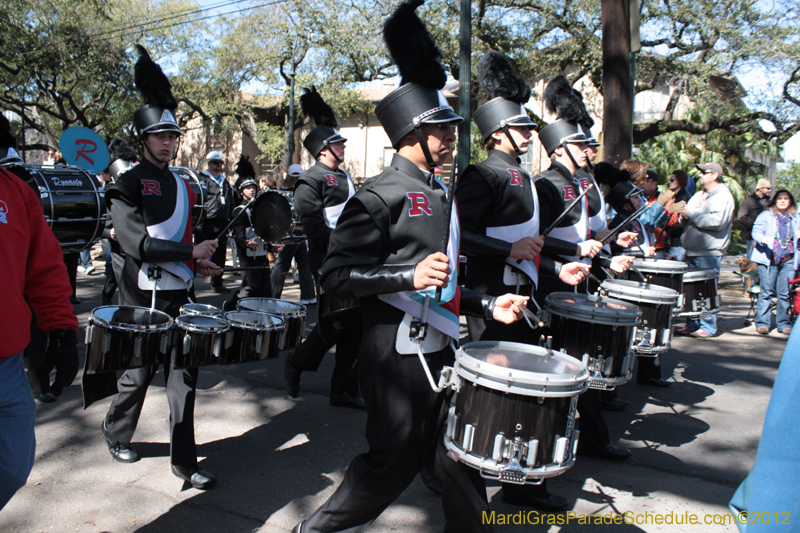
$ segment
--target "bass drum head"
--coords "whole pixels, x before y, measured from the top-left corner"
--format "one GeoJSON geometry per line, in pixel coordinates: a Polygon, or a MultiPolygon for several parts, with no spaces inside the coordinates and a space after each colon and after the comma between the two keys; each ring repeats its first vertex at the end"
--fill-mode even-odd
{"type": "Polygon", "coordinates": [[[266,242],[279,242],[291,234],[293,226],[293,211],[289,200],[283,195],[275,191],[265,191],[256,198],[251,208],[252,215],[251,219],[255,233],[266,242]]]}
{"type": "Polygon", "coordinates": [[[191,208],[192,228],[195,229],[205,220],[205,213],[206,190],[196,173],[192,169],[184,167],[170,167],[170,171],[184,179],[189,187],[198,196],[197,203],[191,208]]]}
{"type": "Polygon", "coordinates": [[[161,311],[137,306],[102,306],[92,310],[89,319],[90,323],[113,329],[132,331],[159,331],[169,329],[174,321],[168,314],[161,311]]]}
{"type": "Polygon", "coordinates": [[[567,292],[555,292],[548,295],[545,299],[546,309],[554,314],[581,321],[602,324],[631,326],[640,324],[642,311],[635,305],[615,299],[586,294],[567,292]]]}
{"type": "Polygon", "coordinates": [[[532,345],[500,341],[478,341],[466,344],[459,349],[456,356],[456,372],[464,379],[474,384],[501,391],[529,396],[548,397],[574,396],[587,388],[589,375],[582,361],[569,356],[563,353],[532,345]]]}

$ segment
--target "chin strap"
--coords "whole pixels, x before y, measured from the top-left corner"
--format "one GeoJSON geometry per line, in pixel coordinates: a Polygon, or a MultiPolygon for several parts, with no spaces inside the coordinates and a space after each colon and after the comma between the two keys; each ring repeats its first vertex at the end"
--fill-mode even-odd
{"type": "Polygon", "coordinates": [[[512,136],[507,124],[504,120],[500,122],[501,128],[510,142],[517,155],[522,157],[523,153],[519,148],[512,136]]]}
{"type": "Polygon", "coordinates": [[[414,124],[414,129],[416,133],[417,138],[425,156],[428,165],[432,174],[436,165],[435,164],[426,141],[421,130],[421,123],[417,125],[416,120],[414,124]]]}
{"type": "Polygon", "coordinates": [[[324,140],[326,141],[323,141],[323,147],[320,151],[324,150],[328,150],[330,154],[334,157],[338,164],[342,164],[343,160],[338,157],[337,155],[330,147],[328,140],[324,140]]]}
{"type": "Polygon", "coordinates": [[[572,172],[577,172],[577,170],[581,168],[577,163],[573,156],[572,155],[567,145],[567,143],[562,143],[561,146],[564,147],[566,153],[573,164],[575,171],[572,172]]]}

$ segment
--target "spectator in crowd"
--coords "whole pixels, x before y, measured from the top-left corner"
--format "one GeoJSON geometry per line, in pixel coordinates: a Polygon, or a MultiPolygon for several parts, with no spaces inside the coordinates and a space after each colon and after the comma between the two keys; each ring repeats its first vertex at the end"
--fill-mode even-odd
{"type": "Polygon", "coordinates": [[[769,180],[763,178],[758,180],[755,191],[742,201],[737,214],[737,218],[744,228],[741,233],[741,237],[746,243],[746,254],[747,258],[752,260],[754,241],[751,234],[755,222],[757,218],[764,210],[770,194],[772,190],[772,186],[769,180]]]}
{"type": "MultiPolygon", "coordinates": [[[[683,261],[685,251],[680,245],[680,239],[683,232],[683,227],[680,223],[680,215],[677,211],[669,215],[669,220],[663,230],[659,227],[656,243],[657,257],[660,259],[673,259],[679,261],[683,261]]],[[[673,198],[667,201],[665,205],[665,210],[673,204],[681,202],[687,203],[691,199],[691,195],[687,189],[688,183],[688,176],[686,172],[682,170],[674,170],[667,181],[668,187],[674,194],[673,198]]]]}
{"type": "Polygon", "coordinates": [[[777,329],[785,335],[790,335],[792,327],[790,312],[791,299],[787,280],[794,279],[798,265],[797,242],[800,231],[800,217],[797,216],[795,199],[788,190],[782,189],[777,192],[764,211],[756,218],[751,237],[755,243],[750,260],[757,264],[760,290],[755,319],[755,325],[759,334],[768,335],[771,324],[770,306],[773,296],[777,296],[777,329]]]}

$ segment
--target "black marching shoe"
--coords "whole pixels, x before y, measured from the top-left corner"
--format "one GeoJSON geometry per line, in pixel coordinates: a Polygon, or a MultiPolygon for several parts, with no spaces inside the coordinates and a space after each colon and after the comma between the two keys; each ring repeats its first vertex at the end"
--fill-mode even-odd
{"type": "Polygon", "coordinates": [[[338,393],[332,393],[330,395],[330,405],[337,407],[346,407],[355,409],[366,410],[366,405],[364,399],[360,394],[352,395],[348,392],[338,393]]]}
{"type": "Polygon", "coordinates": [[[558,512],[566,509],[571,504],[571,500],[549,492],[546,498],[530,497],[526,497],[522,498],[514,496],[508,496],[501,491],[501,496],[504,502],[511,505],[515,505],[531,507],[540,511],[548,513],[558,512]]]}
{"type": "Polygon", "coordinates": [[[44,393],[34,394],[34,398],[41,403],[51,403],[56,401],[56,396],[51,392],[44,393]]]}
{"type": "Polygon", "coordinates": [[[300,391],[300,383],[301,371],[296,370],[293,366],[292,361],[293,351],[288,353],[285,360],[284,384],[287,392],[292,398],[297,398],[300,391]]]}
{"type": "Polygon", "coordinates": [[[173,474],[191,485],[194,489],[204,490],[210,487],[215,483],[216,479],[214,475],[201,469],[197,465],[193,466],[171,465],[171,469],[173,474]]]}
{"type": "Polygon", "coordinates": [[[602,458],[610,460],[623,460],[628,459],[631,455],[631,450],[627,448],[610,444],[602,445],[596,445],[579,443],[578,450],[578,455],[590,456],[602,458]]]}
{"type": "Polygon", "coordinates": [[[616,411],[624,410],[631,402],[620,398],[615,398],[612,400],[602,400],[601,408],[605,410],[616,411]]]}
{"type": "Polygon", "coordinates": [[[114,440],[106,433],[105,420],[101,424],[101,432],[107,444],[110,454],[115,461],[123,463],[133,463],[138,461],[140,457],[134,448],[130,445],[124,445],[119,442],[114,440]]]}

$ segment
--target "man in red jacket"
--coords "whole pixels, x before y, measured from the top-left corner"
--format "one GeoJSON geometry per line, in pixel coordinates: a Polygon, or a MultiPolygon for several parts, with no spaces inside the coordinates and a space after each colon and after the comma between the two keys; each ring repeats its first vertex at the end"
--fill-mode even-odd
{"type": "MultiPolygon", "coordinates": [[[[78,357],[76,343],[78,323],[69,300],[72,291],[58,242],[45,221],[39,201],[33,189],[18,177],[7,170],[0,164],[0,257],[4,257],[0,264],[0,300],[3,304],[0,308],[0,376],[0,510],[4,507],[18,489],[24,485],[33,465],[35,450],[34,424],[36,407],[23,367],[22,353],[30,340],[31,305],[36,313],[40,327],[50,335],[49,355],[58,360],[72,360],[76,369],[78,357]]],[[[6,160],[14,147],[0,148],[0,160],[6,160]]],[[[8,134],[7,121],[3,120],[3,133],[8,134]]]]}

